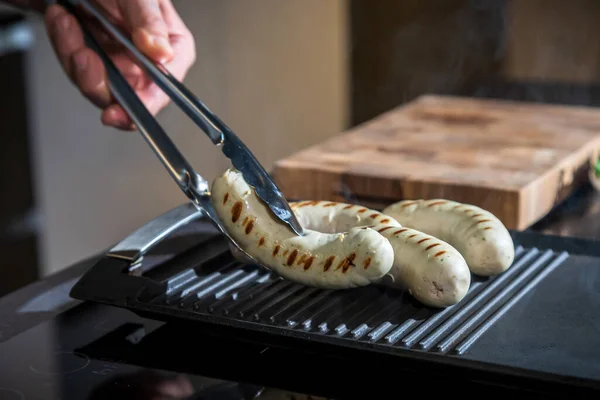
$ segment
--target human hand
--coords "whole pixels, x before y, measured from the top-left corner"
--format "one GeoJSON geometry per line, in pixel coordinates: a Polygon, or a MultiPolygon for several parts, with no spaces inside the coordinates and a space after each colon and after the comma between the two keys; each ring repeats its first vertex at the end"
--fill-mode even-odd
{"type": "MultiPolygon", "coordinates": [[[[130,35],[135,46],[150,59],[160,63],[178,80],[183,80],[196,58],[194,38],[178,14],[170,0],[94,0],[111,19],[114,25],[130,35]]],[[[45,24],[51,43],[64,71],[85,97],[102,110],[101,117],[102,124],[129,131],[134,128],[132,120],[111,94],[107,85],[105,69],[99,56],[85,44],[83,34],[76,19],[62,7],[58,5],[51,5],[45,11],[45,24]]],[[[169,98],[128,56],[125,49],[90,16],[86,26],[113,61],[151,113],[155,115],[168,104],[169,98]]]]}

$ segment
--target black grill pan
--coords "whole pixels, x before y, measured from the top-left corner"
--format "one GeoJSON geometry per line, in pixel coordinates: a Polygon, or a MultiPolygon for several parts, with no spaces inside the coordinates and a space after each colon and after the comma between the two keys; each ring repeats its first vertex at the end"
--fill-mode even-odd
{"type": "Polygon", "coordinates": [[[189,323],[267,343],[367,356],[376,354],[399,368],[408,370],[467,377],[497,385],[511,385],[545,394],[570,393],[600,394],[600,250],[597,243],[529,233],[512,232],[516,247],[515,262],[509,270],[500,276],[488,279],[474,277],[468,294],[461,303],[441,311],[422,306],[406,293],[374,286],[339,292],[304,287],[253,266],[242,266],[233,259],[223,238],[190,206],[183,205],[154,220],[115,247],[76,284],[71,293],[75,298],[126,308],[146,317],[189,323]]]}

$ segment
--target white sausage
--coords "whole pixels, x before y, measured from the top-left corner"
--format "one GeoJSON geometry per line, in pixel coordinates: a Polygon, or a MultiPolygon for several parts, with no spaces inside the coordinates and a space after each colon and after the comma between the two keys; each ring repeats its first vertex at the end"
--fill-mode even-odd
{"type": "Polygon", "coordinates": [[[391,286],[405,285],[411,295],[424,304],[433,307],[444,308],[460,302],[468,292],[471,281],[471,273],[465,260],[459,252],[449,244],[437,238],[419,231],[405,227],[398,229],[388,229],[375,227],[375,229],[388,239],[394,248],[395,256],[394,264],[390,274],[393,280],[383,282],[391,286]]]}
{"type": "Polygon", "coordinates": [[[257,196],[254,191],[245,181],[239,171],[230,169],[213,181],[212,188],[212,203],[221,222],[227,231],[244,250],[262,264],[287,279],[310,286],[332,289],[344,289],[368,285],[379,280],[391,269],[394,255],[393,250],[388,240],[374,230],[370,229],[354,228],[342,233],[323,233],[305,228],[305,236],[297,236],[289,227],[274,216],[269,208],[257,196]]]}
{"type": "Polygon", "coordinates": [[[301,202],[291,202],[290,205],[301,225],[324,233],[334,233],[348,230],[355,227],[363,227],[371,225],[387,225],[401,227],[400,223],[393,218],[382,213],[362,206],[337,202],[321,201],[305,201],[301,202]]]}
{"type": "Polygon", "coordinates": [[[498,218],[488,211],[475,206],[443,199],[403,201],[391,205],[384,209],[383,213],[392,217],[397,220],[404,226],[422,231],[446,241],[458,250],[464,257],[471,271],[476,275],[487,276],[497,275],[508,269],[514,261],[514,244],[509,232],[498,218]]]}
{"type": "Polygon", "coordinates": [[[323,201],[306,201],[290,204],[301,225],[314,230],[325,231],[345,230],[357,226],[370,227],[388,239],[394,250],[394,264],[387,277],[380,282],[393,287],[406,287],[411,295],[424,304],[433,307],[447,307],[457,303],[467,294],[471,280],[471,274],[465,260],[459,252],[449,244],[427,234],[402,226],[392,217],[358,205],[323,201]]]}

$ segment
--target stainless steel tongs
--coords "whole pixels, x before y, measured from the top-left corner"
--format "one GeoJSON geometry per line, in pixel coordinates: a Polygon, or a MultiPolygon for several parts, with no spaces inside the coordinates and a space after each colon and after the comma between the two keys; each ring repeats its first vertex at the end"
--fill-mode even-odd
{"type": "Polygon", "coordinates": [[[79,5],[97,19],[111,35],[121,43],[133,56],[137,63],[166,94],[206,133],[213,143],[221,148],[223,152],[231,161],[233,166],[242,173],[246,182],[254,188],[258,196],[266,203],[276,216],[299,235],[303,235],[303,230],[282,193],[262,166],[242,141],[207,107],[181,83],[174,78],[165,68],[153,62],[141,53],[125,35],[109,21],[90,0],[62,0],[58,2],[79,20],[87,45],[99,55],[105,66],[111,91],[121,106],[126,110],[139,131],[185,194],[198,209],[204,212],[228,239],[239,248],[224,228],[213,208],[210,198],[210,184],[193,169],[152,115],[146,108],[123,76],[87,29],[76,8],[79,5]]]}

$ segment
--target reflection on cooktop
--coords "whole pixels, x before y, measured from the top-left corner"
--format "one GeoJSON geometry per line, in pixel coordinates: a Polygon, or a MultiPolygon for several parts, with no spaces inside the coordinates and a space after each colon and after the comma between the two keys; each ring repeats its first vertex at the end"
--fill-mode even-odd
{"type": "MultiPolygon", "coordinates": [[[[296,393],[282,391],[234,381],[245,378],[224,376],[234,363],[239,367],[242,358],[252,360],[269,354],[267,346],[247,344],[230,347],[227,351],[213,349],[209,337],[185,328],[141,318],[125,310],[96,305],[84,304],[66,312],[58,317],[22,333],[0,344],[0,400],[7,400],[108,400],[126,399],[131,400],[179,399],[192,400],[234,400],[259,399],[264,400],[321,399],[296,393]]],[[[250,360],[241,366],[244,371],[253,369],[250,360]]]]}
{"type": "MultiPolygon", "coordinates": [[[[90,363],[90,358],[83,354],[70,351],[56,351],[52,357],[55,365],[29,365],[30,370],[35,373],[45,375],[65,375],[79,371],[87,367],[90,363]]],[[[41,360],[45,362],[49,360],[41,360]]]]}
{"type": "Polygon", "coordinates": [[[187,399],[197,392],[190,378],[182,375],[169,377],[164,376],[153,371],[142,371],[130,374],[116,375],[112,377],[93,389],[88,399],[91,400],[124,399],[187,399]]]}

